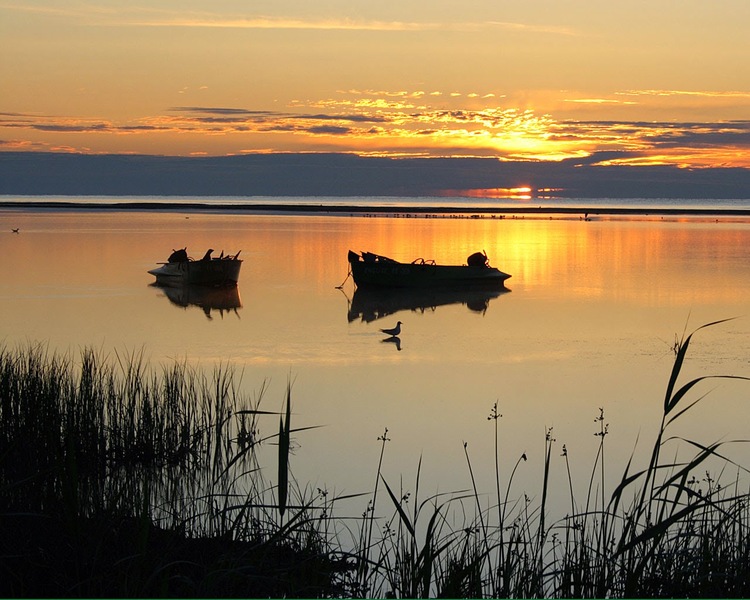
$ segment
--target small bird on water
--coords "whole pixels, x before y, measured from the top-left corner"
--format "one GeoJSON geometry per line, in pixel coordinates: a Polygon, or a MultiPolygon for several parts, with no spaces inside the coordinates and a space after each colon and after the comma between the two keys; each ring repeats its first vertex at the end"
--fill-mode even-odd
{"type": "Polygon", "coordinates": [[[381,329],[380,331],[384,333],[393,337],[400,335],[402,322],[398,321],[395,327],[390,329],[381,329]]]}

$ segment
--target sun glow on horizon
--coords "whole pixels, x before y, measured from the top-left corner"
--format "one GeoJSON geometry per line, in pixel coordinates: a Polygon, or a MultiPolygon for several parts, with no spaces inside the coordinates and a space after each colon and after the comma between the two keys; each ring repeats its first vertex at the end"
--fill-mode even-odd
{"type": "Polygon", "coordinates": [[[531,187],[525,186],[523,187],[514,187],[508,188],[498,187],[488,188],[450,189],[440,190],[438,195],[444,197],[462,197],[484,199],[527,200],[530,200],[535,196],[531,193],[534,191],[531,187]]]}

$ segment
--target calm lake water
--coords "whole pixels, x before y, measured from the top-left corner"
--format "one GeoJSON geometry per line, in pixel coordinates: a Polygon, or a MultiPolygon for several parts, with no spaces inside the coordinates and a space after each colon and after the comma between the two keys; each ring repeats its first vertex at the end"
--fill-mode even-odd
{"type": "MultiPolygon", "coordinates": [[[[658,426],[676,338],[705,323],[735,316],[735,320],[698,332],[691,345],[684,376],[727,374],[750,376],[750,222],[735,219],[621,218],[452,219],[149,211],[29,210],[20,207],[0,211],[0,341],[10,347],[40,340],[56,351],[77,353],[90,345],[110,355],[141,351],[155,368],[183,359],[210,371],[217,363],[234,365],[242,376],[242,389],[252,396],[267,382],[262,409],[280,410],[288,381],[292,379],[293,427],[321,426],[298,434],[291,467],[300,483],[347,493],[372,491],[380,448],[377,438],[388,428],[384,472],[392,487],[412,490],[421,455],[420,495],[464,489],[471,485],[462,443],[466,442],[480,491],[494,490],[493,425],[487,418],[494,403],[498,402],[503,479],[523,452],[530,459],[520,467],[513,488],[539,498],[546,429],[554,428],[553,483],[566,498],[562,445],[567,448],[576,485],[585,491],[598,444],[596,417],[605,410],[608,476],[614,485],[633,449],[639,457],[649,449],[658,426]],[[474,251],[486,250],[492,264],[511,275],[507,293],[487,296],[362,298],[348,277],[347,250],[367,250],[409,262],[418,257],[460,265],[474,251]],[[197,258],[209,247],[245,258],[237,293],[216,297],[175,295],[153,286],[147,270],[184,245],[197,258]],[[403,321],[400,349],[378,331],[392,326],[403,321]]],[[[703,442],[750,437],[747,417],[750,384],[714,379],[698,386],[694,397],[711,392],[677,423],[673,433],[703,442]]],[[[747,451],[739,445],[725,451],[743,461],[747,451]]],[[[273,433],[278,421],[269,416],[264,431],[273,433]]],[[[268,466],[271,479],[275,468],[271,447],[268,466]]]]}

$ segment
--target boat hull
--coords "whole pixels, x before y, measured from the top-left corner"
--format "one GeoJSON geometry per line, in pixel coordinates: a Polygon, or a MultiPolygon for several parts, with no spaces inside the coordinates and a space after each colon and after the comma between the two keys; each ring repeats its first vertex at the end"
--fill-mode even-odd
{"type": "Polygon", "coordinates": [[[212,259],[208,260],[184,261],[163,263],[160,267],[147,271],[156,277],[156,282],[161,285],[204,285],[213,286],[236,285],[238,281],[242,263],[241,259],[212,259]]]}
{"type": "Polygon", "coordinates": [[[462,265],[458,266],[427,263],[402,263],[390,260],[367,261],[363,260],[353,260],[351,252],[350,257],[351,274],[357,287],[388,288],[429,288],[442,287],[446,288],[487,286],[492,287],[501,287],[510,276],[494,267],[462,265]]]}

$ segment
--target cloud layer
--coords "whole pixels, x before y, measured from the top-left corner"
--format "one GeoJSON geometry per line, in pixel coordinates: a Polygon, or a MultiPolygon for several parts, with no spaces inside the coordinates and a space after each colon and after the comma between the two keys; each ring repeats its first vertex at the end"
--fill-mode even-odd
{"type": "MultiPolygon", "coordinates": [[[[612,151],[625,153],[609,160],[608,164],[672,164],[684,167],[737,166],[750,168],[750,120],[707,121],[673,121],[556,119],[551,114],[538,114],[534,110],[510,107],[507,100],[490,93],[454,93],[449,101],[456,108],[447,108],[444,98],[452,93],[433,91],[344,90],[329,99],[288,102],[285,111],[236,106],[187,105],[167,107],[161,112],[125,122],[24,113],[0,113],[0,129],[5,132],[0,148],[21,149],[35,142],[37,148],[67,147],[83,151],[92,146],[91,140],[131,135],[133,152],[150,140],[178,135],[181,139],[220,138],[226,154],[261,152],[274,148],[284,151],[338,151],[369,155],[400,156],[490,156],[505,160],[558,160],[612,151]]],[[[715,97],[711,92],[650,91],[619,92],[609,99],[565,98],[568,103],[620,102],[622,97],[681,96],[715,97]]],[[[717,95],[749,100],[750,95],[722,93],[717,95]]]]}

